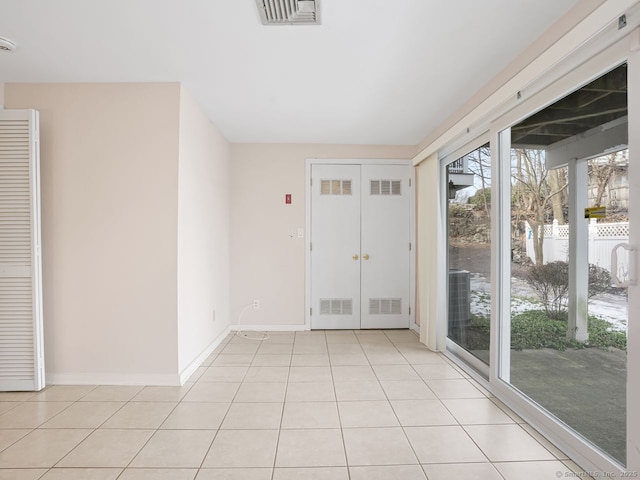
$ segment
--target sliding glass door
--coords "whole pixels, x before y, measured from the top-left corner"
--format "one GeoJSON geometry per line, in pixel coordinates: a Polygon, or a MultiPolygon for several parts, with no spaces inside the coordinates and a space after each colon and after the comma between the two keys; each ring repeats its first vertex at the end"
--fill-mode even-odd
{"type": "Polygon", "coordinates": [[[438,232],[446,248],[438,263],[439,277],[446,286],[446,297],[436,299],[438,318],[437,345],[446,345],[447,355],[583,468],[602,477],[638,476],[640,464],[640,289],[637,278],[640,229],[640,37],[636,19],[633,32],[618,27],[618,21],[568,56],[478,119],[457,125],[460,133],[439,152],[443,231],[438,232]]]}
{"type": "Polygon", "coordinates": [[[630,225],[629,211],[632,185],[629,181],[628,121],[627,106],[627,64],[622,64],[545,108],[502,131],[499,136],[502,168],[509,170],[502,176],[509,210],[503,209],[502,229],[509,229],[509,250],[510,264],[503,271],[508,310],[500,318],[502,338],[500,379],[619,465],[626,464],[628,287],[632,269],[628,252],[630,225]]]}

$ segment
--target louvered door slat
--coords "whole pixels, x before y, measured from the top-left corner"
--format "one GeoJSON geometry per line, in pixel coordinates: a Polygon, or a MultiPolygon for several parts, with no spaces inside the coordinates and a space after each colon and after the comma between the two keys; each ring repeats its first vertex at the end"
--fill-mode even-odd
{"type": "Polygon", "coordinates": [[[41,291],[40,259],[39,192],[37,186],[39,182],[37,112],[2,110],[0,114],[0,390],[39,390],[44,387],[42,340],[41,291]]]}

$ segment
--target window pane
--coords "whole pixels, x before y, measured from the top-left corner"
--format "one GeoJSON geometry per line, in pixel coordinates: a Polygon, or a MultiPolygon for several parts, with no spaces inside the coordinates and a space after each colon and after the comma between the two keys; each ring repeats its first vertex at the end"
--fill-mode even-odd
{"type": "Polygon", "coordinates": [[[490,281],[491,249],[490,237],[491,223],[491,161],[488,143],[448,165],[447,170],[447,182],[449,186],[448,225],[448,337],[484,363],[489,364],[490,319],[491,315],[491,285],[490,281]]]}
{"type": "MultiPolygon", "coordinates": [[[[624,465],[626,458],[626,329],[628,317],[626,289],[613,286],[610,274],[612,249],[616,244],[628,242],[628,150],[609,152],[627,142],[626,104],[626,65],[623,65],[511,128],[511,200],[511,313],[506,323],[510,333],[509,370],[503,378],[570,428],[624,465]]],[[[625,279],[628,271],[628,259],[621,250],[616,276],[625,279]]]]}

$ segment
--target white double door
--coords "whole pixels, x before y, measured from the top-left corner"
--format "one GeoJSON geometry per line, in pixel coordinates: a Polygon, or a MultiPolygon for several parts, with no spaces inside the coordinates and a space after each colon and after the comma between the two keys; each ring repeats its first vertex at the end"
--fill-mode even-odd
{"type": "Polygon", "coordinates": [[[311,329],[408,328],[410,323],[411,277],[411,166],[407,165],[359,165],[313,164],[311,168],[311,240],[310,251],[311,329]]]}

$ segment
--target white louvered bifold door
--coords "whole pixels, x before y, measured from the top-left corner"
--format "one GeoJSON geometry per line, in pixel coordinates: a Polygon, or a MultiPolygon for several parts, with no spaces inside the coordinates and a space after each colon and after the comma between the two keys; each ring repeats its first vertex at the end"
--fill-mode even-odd
{"type": "Polygon", "coordinates": [[[38,113],[32,110],[0,110],[0,391],[41,390],[44,386],[44,369],[41,286],[39,171],[38,113]]]}

